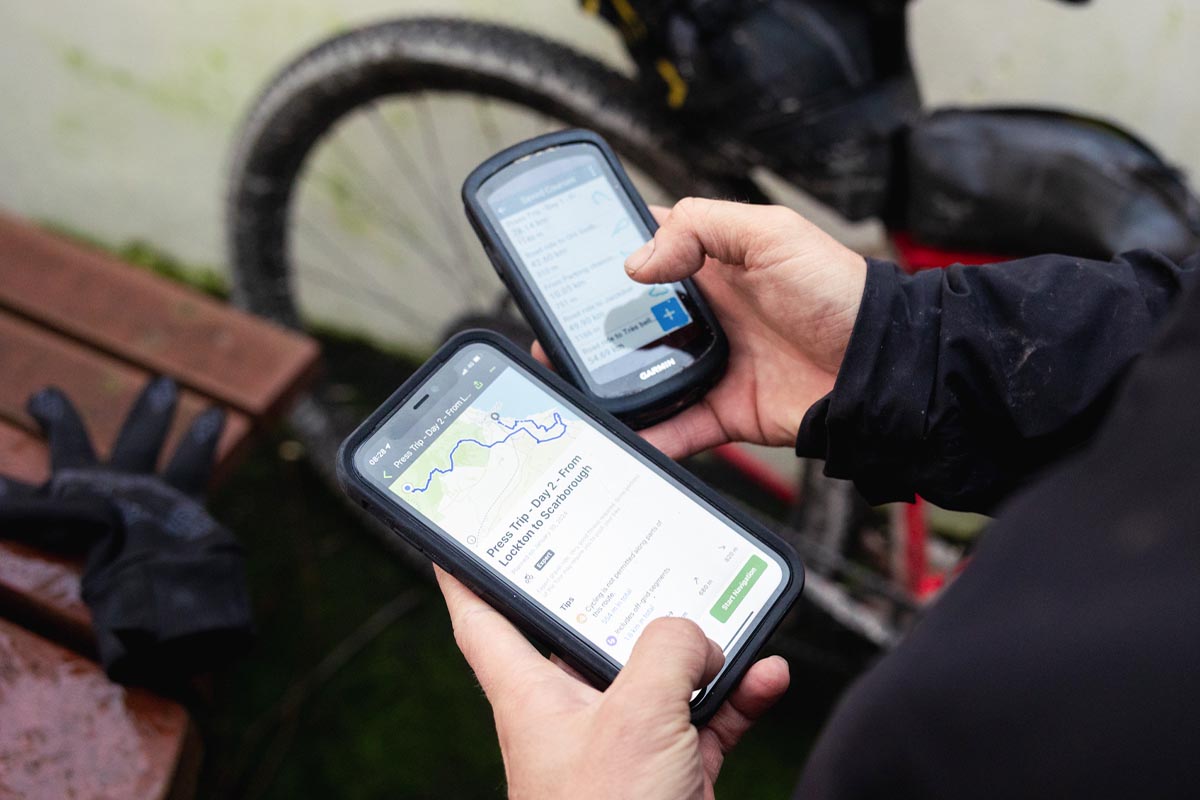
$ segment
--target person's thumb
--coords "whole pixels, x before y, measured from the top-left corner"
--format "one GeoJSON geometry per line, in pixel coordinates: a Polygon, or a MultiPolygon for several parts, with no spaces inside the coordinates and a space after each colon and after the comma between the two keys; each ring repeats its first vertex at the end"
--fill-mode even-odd
{"type": "Polygon", "coordinates": [[[659,618],[648,624],[637,641],[629,658],[613,683],[612,691],[632,698],[636,704],[648,703],[679,702],[685,708],[694,691],[706,685],[716,676],[724,662],[724,656],[718,645],[707,638],[696,623],[682,618],[659,618]]]}
{"type": "Polygon", "coordinates": [[[701,269],[707,256],[734,266],[753,266],[749,263],[754,248],[779,231],[784,214],[794,223],[794,213],[782,208],[686,197],[673,207],[652,239],[628,257],[625,263],[626,273],[640,283],[666,283],[685,279],[701,269]]]}

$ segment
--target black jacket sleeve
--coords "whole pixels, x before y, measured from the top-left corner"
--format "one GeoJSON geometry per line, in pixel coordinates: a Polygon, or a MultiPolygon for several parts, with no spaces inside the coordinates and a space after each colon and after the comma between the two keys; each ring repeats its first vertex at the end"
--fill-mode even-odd
{"type": "Polygon", "coordinates": [[[844,697],[808,760],[796,800],[904,800],[1116,798],[1196,798],[1200,792],[1200,540],[1200,285],[1192,287],[1121,381],[1108,414],[1088,442],[1007,501],[968,565],[900,644],[876,664],[844,697]]]}
{"type": "Polygon", "coordinates": [[[853,480],[871,503],[911,500],[915,493],[946,507],[987,512],[1038,469],[1073,450],[1093,432],[1108,405],[1114,381],[1143,350],[1170,303],[1200,270],[1200,253],[1179,265],[1150,251],[1132,251],[1108,263],[1051,255],[986,266],[954,266],[908,276],[891,263],[872,260],[856,325],[833,391],[810,409],[796,438],[798,455],[826,459],[826,475],[853,480]]]}

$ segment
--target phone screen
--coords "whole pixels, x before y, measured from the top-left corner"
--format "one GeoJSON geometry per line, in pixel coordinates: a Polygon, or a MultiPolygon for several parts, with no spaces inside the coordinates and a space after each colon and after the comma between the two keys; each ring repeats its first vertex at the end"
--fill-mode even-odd
{"type": "Polygon", "coordinates": [[[409,401],[360,446],[353,457],[358,471],[464,552],[551,613],[618,665],[624,664],[641,630],[654,618],[673,615],[692,619],[729,654],[752,629],[755,618],[789,585],[789,566],[737,524],[594,422],[587,415],[496,349],[483,343],[468,345],[428,380],[409,401]]]}
{"type": "Polygon", "coordinates": [[[684,287],[679,284],[645,285],[632,281],[622,267],[626,258],[652,236],[597,147],[581,143],[554,147],[518,162],[484,182],[480,192],[484,207],[553,316],[557,326],[596,386],[611,383],[675,357],[677,362],[662,369],[682,368],[693,359],[688,349],[679,347],[698,335],[684,287]]]}

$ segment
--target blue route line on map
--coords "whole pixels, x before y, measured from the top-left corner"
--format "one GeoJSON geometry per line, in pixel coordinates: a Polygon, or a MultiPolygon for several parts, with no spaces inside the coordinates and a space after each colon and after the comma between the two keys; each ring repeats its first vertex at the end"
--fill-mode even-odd
{"type": "Polygon", "coordinates": [[[554,420],[551,424],[543,426],[531,419],[514,420],[512,425],[508,425],[499,419],[493,420],[511,432],[502,439],[488,445],[473,438],[461,439],[451,448],[449,455],[449,466],[445,468],[436,468],[431,471],[424,485],[418,488],[407,485],[405,490],[414,493],[422,493],[428,490],[434,477],[439,474],[448,474],[454,470],[454,455],[460,446],[467,443],[474,443],[486,449],[490,449],[506,442],[521,432],[529,434],[537,444],[547,443],[560,438],[566,433],[566,425],[559,413],[555,411],[554,420]],[[518,427],[522,423],[529,423],[546,434],[557,425],[562,428],[559,432],[549,438],[539,439],[535,433],[527,427],[518,427]]]}

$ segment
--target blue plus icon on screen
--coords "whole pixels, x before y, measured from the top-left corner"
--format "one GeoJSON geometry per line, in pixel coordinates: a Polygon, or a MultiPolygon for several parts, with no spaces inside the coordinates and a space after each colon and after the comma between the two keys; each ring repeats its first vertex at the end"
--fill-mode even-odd
{"type": "Polygon", "coordinates": [[[690,318],[677,297],[672,297],[667,300],[651,306],[650,309],[661,328],[664,332],[673,330],[684,326],[690,322],[690,318]]]}

